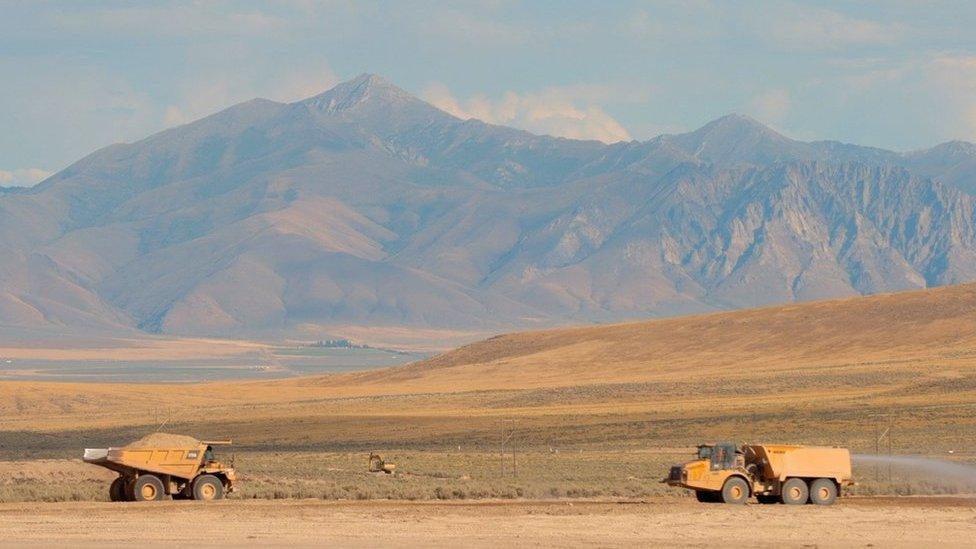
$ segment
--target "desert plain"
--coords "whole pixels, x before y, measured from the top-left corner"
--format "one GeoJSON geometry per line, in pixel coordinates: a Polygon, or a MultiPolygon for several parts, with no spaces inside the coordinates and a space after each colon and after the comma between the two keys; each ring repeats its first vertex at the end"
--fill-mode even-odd
{"type": "MultiPolygon", "coordinates": [[[[136,532],[150,544],[183,541],[231,545],[252,541],[265,544],[402,545],[504,545],[621,546],[647,542],[700,547],[730,540],[744,546],[915,546],[924,542],[963,546],[976,530],[976,479],[966,473],[976,460],[976,285],[639,322],[500,335],[410,364],[354,372],[190,383],[119,383],[4,380],[0,384],[0,543],[20,545],[121,543],[136,532]],[[914,456],[955,466],[951,472],[855,459],[857,485],[832,508],[747,505],[741,508],[703,504],[658,482],[670,464],[689,459],[696,443],[720,440],[838,445],[858,455],[914,456]],[[158,429],[235,442],[226,452],[245,478],[232,498],[214,505],[186,502],[123,504],[106,502],[110,473],[80,462],[83,448],[119,445],[158,429]],[[367,473],[366,456],[375,451],[397,464],[397,476],[367,473]]],[[[172,361],[241,356],[274,347],[267,342],[151,340],[57,351],[70,362],[71,353],[172,361]]],[[[1,346],[6,356],[50,356],[57,349],[13,343],[1,346]]]]}
{"type": "Polygon", "coordinates": [[[266,501],[226,501],[211,505],[180,505],[176,502],[128,506],[99,503],[0,505],[0,516],[4,521],[4,544],[29,547],[64,543],[76,547],[98,547],[126,544],[137,531],[142,546],[158,546],[189,543],[202,547],[256,544],[263,546],[395,547],[410,546],[441,547],[555,546],[566,547],[619,547],[652,546],[697,547],[734,544],[749,547],[969,547],[976,517],[971,501],[958,501],[950,498],[854,499],[841,506],[817,509],[751,505],[742,507],[712,506],[704,508],[689,498],[662,498],[636,502],[564,501],[396,502],[330,502],[315,500],[266,501]]]}

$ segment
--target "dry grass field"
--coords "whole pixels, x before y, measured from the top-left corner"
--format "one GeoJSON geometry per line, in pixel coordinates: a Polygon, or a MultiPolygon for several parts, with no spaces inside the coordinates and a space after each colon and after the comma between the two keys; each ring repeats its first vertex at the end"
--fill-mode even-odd
{"type": "MultiPolygon", "coordinates": [[[[39,459],[77,460],[83,448],[122,444],[159,428],[204,438],[233,437],[238,467],[252,479],[242,485],[242,497],[388,498],[648,497],[666,493],[656,482],[670,462],[683,458],[696,442],[723,439],[843,445],[861,452],[874,452],[878,432],[891,426],[892,451],[973,462],[976,444],[976,284],[923,291],[634,323],[514,334],[495,337],[415,364],[376,371],[278,380],[187,384],[139,384],[0,382],[0,457],[13,472],[39,459]],[[364,473],[366,452],[374,449],[400,463],[401,477],[380,480],[364,473]],[[521,464],[518,478],[501,476],[500,451],[510,455],[515,444],[521,464]]],[[[51,477],[69,479],[55,488],[41,475],[0,486],[0,500],[104,498],[104,480],[51,471],[51,477]]],[[[862,493],[941,493],[963,491],[957,483],[895,471],[892,478],[861,468],[862,493]]],[[[54,468],[82,465],[56,460],[54,468]]]]}
{"type": "MultiPolygon", "coordinates": [[[[444,451],[388,450],[383,457],[397,465],[397,475],[368,473],[365,452],[264,451],[239,452],[234,456],[235,466],[244,474],[232,498],[242,500],[318,499],[323,500],[532,500],[567,499],[639,500],[662,497],[693,501],[690,493],[669,488],[658,482],[670,465],[689,459],[693,449],[669,448],[638,450],[586,450],[551,452],[531,450],[517,455],[514,469],[511,455],[465,450],[444,451]]],[[[27,459],[0,461],[0,503],[29,502],[108,501],[107,487],[115,474],[74,459],[27,459]]],[[[856,497],[883,495],[963,495],[976,493],[976,480],[933,478],[925,471],[895,467],[889,480],[887,467],[855,463],[855,474],[860,482],[847,494],[856,497]]]]}

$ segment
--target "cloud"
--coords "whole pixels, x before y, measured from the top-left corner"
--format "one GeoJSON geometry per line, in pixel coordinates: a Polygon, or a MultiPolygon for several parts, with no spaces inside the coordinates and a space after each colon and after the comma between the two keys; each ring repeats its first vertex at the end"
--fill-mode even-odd
{"type": "Polygon", "coordinates": [[[938,102],[935,112],[941,113],[948,118],[943,123],[953,131],[955,137],[965,139],[976,139],[976,55],[960,54],[939,54],[923,67],[921,82],[924,82],[932,95],[938,102]]]}
{"type": "Polygon", "coordinates": [[[790,110],[792,103],[790,94],[786,89],[779,88],[766,91],[753,98],[749,105],[749,112],[758,119],[766,123],[776,124],[782,122],[790,110]]]}
{"type": "Polygon", "coordinates": [[[946,78],[952,83],[962,82],[969,86],[976,84],[976,55],[942,53],[932,57],[930,64],[934,72],[942,78],[946,78]]]}
{"type": "Polygon", "coordinates": [[[328,65],[324,63],[313,67],[304,67],[300,70],[292,70],[282,75],[267,85],[267,98],[278,101],[291,102],[307,98],[321,93],[335,86],[341,81],[328,65]]]}
{"type": "Polygon", "coordinates": [[[674,44],[711,44],[717,47],[727,48],[729,44],[746,48],[766,48],[796,52],[832,52],[855,46],[891,46],[903,41],[916,30],[900,22],[885,22],[855,16],[836,10],[783,0],[761,0],[744,7],[736,3],[701,0],[686,0],[678,2],[661,1],[629,13],[617,26],[620,35],[638,40],[640,45],[653,44],[657,47],[667,47],[674,44]]]}
{"type": "Polygon", "coordinates": [[[460,10],[448,9],[438,12],[423,25],[428,31],[440,35],[455,38],[460,38],[477,43],[495,46],[504,45],[521,45],[529,42],[536,36],[531,28],[500,20],[487,16],[478,17],[460,10]]]}
{"type": "MultiPolygon", "coordinates": [[[[62,167],[104,145],[141,138],[159,127],[158,111],[152,97],[120,76],[96,66],[84,63],[75,58],[64,59],[59,56],[34,56],[28,67],[18,61],[0,56],[0,74],[17,75],[6,79],[0,89],[0,126],[9,130],[0,133],[0,165],[5,168],[48,167],[62,167]]],[[[18,181],[30,185],[33,181],[18,177],[18,181]]]]}
{"type": "Polygon", "coordinates": [[[493,100],[483,95],[476,95],[463,102],[457,99],[447,87],[440,83],[433,83],[422,94],[426,100],[445,111],[462,119],[474,118],[489,123],[517,127],[531,132],[575,139],[593,139],[609,143],[633,139],[628,130],[599,106],[591,103],[579,105],[580,100],[591,99],[607,91],[589,87],[551,88],[537,93],[520,94],[512,91],[507,92],[499,99],[493,100]]]}
{"type": "Polygon", "coordinates": [[[837,70],[828,78],[819,79],[807,95],[807,107],[814,109],[827,104],[833,106],[828,116],[846,116],[857,128],[867,128],[876,135],[883,135],[891,139],[885,146],[903,148],[929,147],[936,140],[958,139],[976,141],[976,55],[957,52],[923,53],[906,58],[866,57],[832,62],[830,66],[837,70]]]}
{"type": "Polygon", "coordinates": [[[475,45],[480,48],[510,48],[542,43],[555,39],[565,39],[589,36],[596,32],[595,24],[586,18],[570,17],[547,17],[540,21],[528,21],[520,17],[513,17],[514,6],[509,1],[493,2],[480,1],[451,6],[448,2],[434,10],[416,9],[415,5],[405,3],[404,13],[399,14],[399,18],[408,20],[407,25],[416,26],[421,34],[454,40],[466,45],[475,45]]]}
{"type": "Polygon", "coordinates": [[[423,98],[440,109],[458,118],[467,119],[472,117],[460,104],[446,85],[442,83],[436,82],[429,85],[422,94],[423,98]]]}
{"type": "Polygon", "coordinates": [[[166,127],[181,125],[214,113],[235,104],[258,97],[281,102],[292,102],[321,93],[338,83],[339,79],[327,64],[320,63],[310,66],[292,67],[285,71],[268,70],[256,77],[252,74],[244,73],[210,74],[206,77],[197,78],[182,85],[179,102],[165,106],[163,113],[163,122],[166,127]]]}
{"type": "Polygon", "coordinates": [[[51,176],[54,172],[38,168],[25,168],[27,169],[4,170],[0,170],[0,186],[7,187],[31,187],[51,176]]]}
{"type": "Polygon", "coordinates": [[[903,39],[908,31],[907,27],[900,23],[885,23],[851,16],[829,9],[789,3],[782,3],[769,8],[762,18],[749,17],[748,24],[756,36],[779,47],[792,50],[838,50],[850,46],[893,45],[903,39]]]}
{"type": "Polygon", "coordinates": [[[164,111],[163,122],[168,127],[187,123],[218,111],[244,99],[236,96],[236,88],[228,78],[213,78],[208,80],[196,81],[191,84],[184,84],[179,103],[167,105],[164,111]]]}
{"type": "MultiPolygon", "coordinates": [[[[680,0],[678,1],[660,1],[624,14],[617,26],[619,35],[639,40],[643,45],[649,42],[660,43],[677,43],[691,41],[698,42],[717,39],[728,32],[727,23],[733,18],[723,12],[723,6],[707,0],[680,0]]],[[[742,11],[737,6],[733,11],[742,11]]]]}
{"type": "Polygon", "coordinates": [[[60,31],[86,33],[94,27],[104,33],[150,35],[157,37],[184,37],[245,36],[264,35],[284,30],[289,25],[286,20],[258,9],[246,9],[213,2],[195,2],[162,6],[132,4],[116,4],[93,8],[45,10],[40,16],[60,31]]]}

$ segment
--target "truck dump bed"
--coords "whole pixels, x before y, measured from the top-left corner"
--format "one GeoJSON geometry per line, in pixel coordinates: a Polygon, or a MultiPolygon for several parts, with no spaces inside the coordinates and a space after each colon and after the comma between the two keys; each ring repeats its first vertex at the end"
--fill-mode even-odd
{"type": "Polygon", "coordinates": [[[850,484],[852,477],[850,452],[844,448],[779,445],[747,445],[753,451],[764,468],[763,474],[764,478],[775,478],[782,481],[790,477],[809,478],[832,478],[842,485],[850,484]]]}
{"type": "Polygon", "coordinates": [[[124,474],[136,471],[146,471],[162,475],[167,475],[184,479],[191,479],[196,475],[202,462],[206,446],[202,444],[192,448],[130,448],[126,447],[101,449],[86,449],[83,458],[85,462],[104,467],[124,474]]]}

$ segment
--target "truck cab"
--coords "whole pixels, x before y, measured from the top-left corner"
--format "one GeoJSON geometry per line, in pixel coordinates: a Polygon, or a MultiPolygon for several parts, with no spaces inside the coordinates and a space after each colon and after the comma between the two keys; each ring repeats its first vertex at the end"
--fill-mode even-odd
{"type": "Polygon", "coordinates": [[[673,466],[664,482],[668,485],[692,489],[700,501],[720,501],[721,490],[731,476],[741,477],[747,485],[744,495],[741,487],[733,491],[738,496],[748,498],[751,492],[748,488],[749,480],[744,467],[744,460],[733,442],[721,442],[713,444],[702,444],[697,447],[697,459],[673,466]]]}

